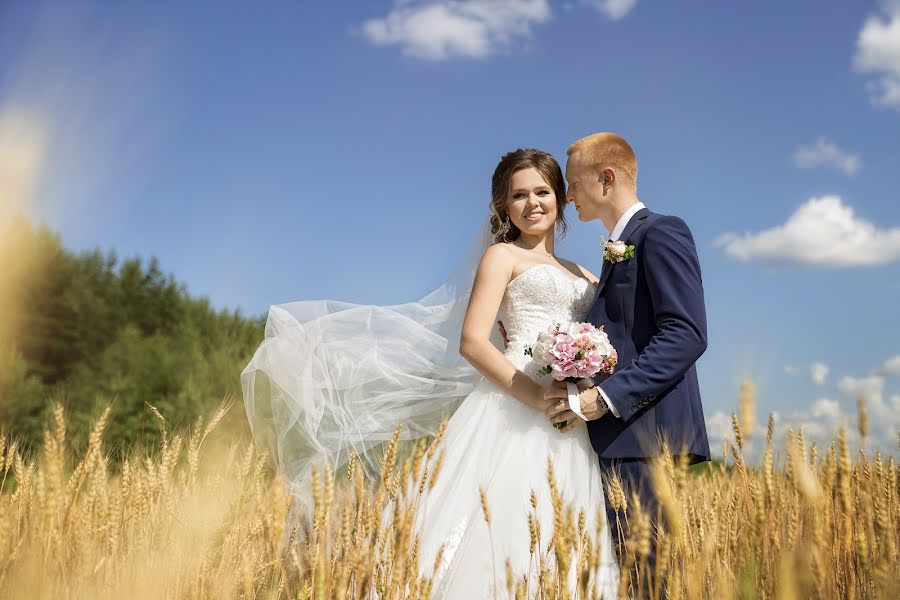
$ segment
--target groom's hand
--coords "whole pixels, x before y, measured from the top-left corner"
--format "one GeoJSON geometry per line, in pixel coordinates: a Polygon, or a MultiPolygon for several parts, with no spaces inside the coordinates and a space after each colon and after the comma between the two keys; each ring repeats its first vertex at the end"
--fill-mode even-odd
{"type": "Polygon", "coordinates": [[[582,412],[587,419],[592,421],[599,419],[605,415],[609,410],[607,403],[601,398],[599,389],[595,386],[581,391],[579,395],[581,408],[582,412]]]}
{"type": "MultiPolygon", "coordinates": [[[[545,413],[552,423],[569,422],[561,431],[567,431],[575,427],[582,419],[571,410],[568,403],[568,394],[566,382],[554,381],[545,391],[545,398],[550,404],[545,413]]],[[[600,398],[599,389],[594,386],[581,390],[579,397],[581,411],[588,420],[597,420],[604,416],[609,410],[608,405],[600,398]]]]}

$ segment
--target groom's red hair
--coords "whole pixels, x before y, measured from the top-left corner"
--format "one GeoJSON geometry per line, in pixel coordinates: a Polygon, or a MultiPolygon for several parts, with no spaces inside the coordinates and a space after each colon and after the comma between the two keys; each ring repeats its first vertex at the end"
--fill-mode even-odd
{"type": "Polygon", "coordinates": [[[638,168],[636,156],[632,148],[626,140],[617,134],[609,132],[603,132],[590,135],[580,139],[568,147],[567,154],[570,158],[575,152],[579,153],[579,157],[586,165],[600,169],[607,168],[612,168],[623,181],[636,187],[638,168]]]}

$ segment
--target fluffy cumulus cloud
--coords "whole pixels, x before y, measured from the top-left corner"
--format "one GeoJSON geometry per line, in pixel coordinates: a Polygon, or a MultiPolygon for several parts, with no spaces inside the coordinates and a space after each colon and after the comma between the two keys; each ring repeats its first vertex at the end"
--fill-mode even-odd
{"type": "MultiPolygon", "coordinates": [[[[888,360],[883,367],[863,376],[844,376],[837,380],[833,395],[819,398],[805,406],[796,404],[792,401],[773,413],[776,426],[776,440],[783,444],[785,434],[790,427],[795,433],[803,430],[809,442],[815,442],[822,448],[835,439],[841,426],[845,426],[849,442],[854,447],[896,455],[898,435],[900,431],[900,393],[886,394],[887,376],[893,367],[897,367],[900,374],[900,355],[888,360]],[[864,399],[867,427],[865,441],[858,426],[860,425],[859,398],[864,399]]],[[[719,411],[707,416],[706,423],[711,447],[715,455],[721,455],[723,444],[735,444],[730,412],[719,411]]],[[[756,429],[752,432],[743,431],[745,453],[751,460],[758,460],[765,443],[767,415],[758,415],[756,429]]],[[[827,375],[827,367],[821,363],[814,363],[810,368],[787,367],[786,372],[793,374],[809,373],[812,378],[823,372],[827,375]],[[826,367],[817,371],[818,366],[826,367]]]]}
{"type": "Polygon", "coordinates": [[[870,222],[855,215],[853,208],[844,204],[840,197],[831,195],[818,198],[812,198],[798,208],[784,224],[755,233],[727,233],[719,237],[714,244],[723,247],[728,255],[740,261],[760,260],[777,264],[799,264],[822,267],[872,266],[889,263],[900,259],[900,227],[880,229],[870,222]]]}
{"type": "Polygon", "coordinates": [[[637,0],[589,0],[589,2],[597,8],[604,15],[613,20],[618,20],[623,18],[633,9],[636,4],[637,0]]]}
{"type": "Polygon", "coordinates": [[[871,397],[876,396],[881,398],[885,382],[884,377],[876,374],[871,374],[866,376],[860,377],[845,376],[838,381],[838,388],[845,393],[852,395],[863,395],[867,397],[871,397]]]}
{"type": "Polygon", "coordinates": [[[723,452],[722,447],[723,442],[729,442],[733,443],[734,438],[732,428],[731,416],[721,411],[718,411],[705,417],[707,433],[712,453],[718,455],[723,452]]]}
{"type": "Polygon", "coordinates": [[[873,102],[879,105],[900,109],[900,0],[886,0],[882,2],[883,11],[868,17],[858,35],[854,62],[854,66],[860,72],[874,76],[868,83],[873,102]]]}
{"type": "Polygon", "coordinates": [[[835,438],[841,426],[845,426],[849,437],[855,441],[856,437],[855,421],[853,416],[842,408],[842,403],[835,399],[824,397],[814,401],[806,410],[789,411],[779,416],[778,421],[781,426],[785,428],[791,427],[795,432],[804,431],[809,440],[824,446],[835,438]]]}
{"type": "MultiPolygon", "coordinates": [[[[840,427],[845,427],[849,443],[855,449],[864,446],[858,427],[857,394],[845,392],[837,397],[822,397],[805,406],[785,411],[773,411],[776,444],[782,449],[788,428],[796,433],[802,430],[809,443],[815,442],[820,447],[826,447],[837,437],[840,427]]],[[[888,401],[880,394],[869,396],[864,395],[866,402],[868,431],[865,441],[865,448],[870,451],[878,451],[888,454],[895,453],[898,428],[900,428],[900,395],[892,395],[888,401]]],[[[722,456],[723,443],[733,445],[735,441],[730,413],[718,411],[706,418],[707,431],[714,456],[722,456]]],[[[757,462],[765,445],[767,415],[752,433],[743,432],[745,455],[757,462]]],[[[855,381],[846,386],[855,390],[856,385],[866,386],[855,381]]]]}
{"type": "MultiPolygon", "coordinates": [[[[483,58],[525,41],[530,37],[533,27],[547,22],[551,17],[550,0],[395,0],[393,8],[385,17],[367,20],[361,27],[363,35],[373,44],[387,46],[398,46],[405,55],[421,59],[438,61],[454,57],[483,58]]],[[[623,18],[635,7],[637,0],[582,0],[610,20],[617,21],[623,18]]]]}
{"type": "Polygon", "coordinates": [[[885,378],[878,374],[870,374],[863,377],[843,377],[838,383],[838,387],[845,395],[847,399],[852,401],[860,397],[864,398],[868,414],[868,419],[871,438],[878,444],[888,447],[895,446],[900,425],[900,396],[892,396],[889,401],[884,397],[885,378]]]}
{"type": "Polygon", "coordinates": [[[872,374],[861,377],[846,376],[840,379],[837,385],[839,393],[838,398],[820,398],[804,409],[789,412],[778,416],[778,421],[784,426],[790,426],[796,431],[802,427],[810,439],[821,444],[828,444],[836,435],[838,430],[843,424],[847,429],[848,438],[858,448],[862,443],[859,425],[858,398],[863,398],[865,402],[867,426],[866,448],[890,453],[894,451],[897,433],[900,423],[900,396],[895,395],[886,401],[884,394],[885,378],[872,374]]]}
{"type": "Polygon", "coordinates": [[[362,26],[363,34],[374,44],[400,46],[404,54],[426,60],[440,60],[455,56],[482,58],[530,36],[532,26],[548,21],[551,13],[548,0],[443,0],[419,1],[399,0],[387,16],[367,21],[362,26]]]}
{"type": "Polygon", "coordinates": [[[826,382],[830,370],[827,364],[816,362],[807,367],[785,366],[785,372],[790,375],[807,375],[814,384],[822,387],[826,382]]]}
{"type": "Polygon", "coordinates": [[[810,376],[814,384],[821,386],[825,384],[829,370],[829,367],[823,363],[816,362],[810,368],[810,376]]]}
{"type": "Polygon", "coordinates": [[[882,369],[886,375],[900,376],[900,355],[898,355],[888,359],[885,363],[882,369]]]}
{"type": "Polygon", "coordinates": [[[794,154],[793,159],[795,165],[801,168],[811,168],[826,167],[838,169],[848,175],[854,175],[861,166],[861,160],[859,156],[842,150],[835,142],[821,136],[811,144],[799,147],[794,154]]]}

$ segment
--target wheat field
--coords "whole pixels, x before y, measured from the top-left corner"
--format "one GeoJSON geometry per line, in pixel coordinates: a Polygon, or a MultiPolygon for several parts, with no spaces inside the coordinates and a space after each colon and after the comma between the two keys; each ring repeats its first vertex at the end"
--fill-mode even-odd
{"type": "MultiPolygon", "coordinates": [[[[183,432],[170,431],[163,415],[153,409],[162,433],[158,451],[135,450],[129,458],[114,466],[103,448],[103,431],[111,416],[108,407],[98,418],[87,446],[76,453],[67,445],[65,410],[56,406],[40,450],[23,451],[11,431],[0,437],[0,598],[429,598],[433,565],[421,565],[412,524],[417,497],[441,475],[441,438],[402,445],[398,433],[385,449],[379,477],[367,477],[354,459],[338,477],[327,471],[314,475],[315,510],[297,527],[284,531],[291,500],[284,485],[267,470],[267,458],[248,443],[210,452],[208,441],[229,408],[225,404],[208,419],[183,432]]],[[[607,484],[607,502],[626,507],[630,536],[624,543],[629,576],[622,578],[618,597],[721,598],[900,598],[900,505],[897,493],[900,468],[892,457],[852,455],[843,428],[828,447],[817,448],[800,432],[784,431],[785,442],[777,449],[771,416],[767,443],[759,465],[745,463],[741,419],[733,417],[736,444],[729,448],[730,459],[697,473],[670,455],[657,462],[655,476],[667,530],[651,532],[649,517],[614,479],[607,484]],[[651,535],[659,537],[656,568],[645,566],[651,535]]],[[[500,598],[595,598],[587,582],[598,563],[594,532],[585,530],[582,510],[567,505],[548,464],[555,520],[547,553],[533,558],[540,576],[535,586],[517,578],[499,556],[495,563],[506,586],[495,593],[500,598]],[[557,574],[578,569],[578,590],[564,589],[557,574]]],[[[490,527],[491,507],[483,501],[484,527],[490,527]]],[[[530,548],[542,548],[532,523],[530,548]]]]}

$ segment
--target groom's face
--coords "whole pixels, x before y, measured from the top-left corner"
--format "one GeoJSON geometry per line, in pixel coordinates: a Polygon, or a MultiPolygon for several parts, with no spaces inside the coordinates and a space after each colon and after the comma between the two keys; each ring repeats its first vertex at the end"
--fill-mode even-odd
{"type": "Polygon", "coordinates": [[[609,198],[602,181],[602,172],[595,167],[586,165],[580,158],[578,151],[569,157],[566,166],[567,194],[567,201],[575,205],[580,221],[587,222],[600,218],[603,206],[609,202],[609,198]]]}

